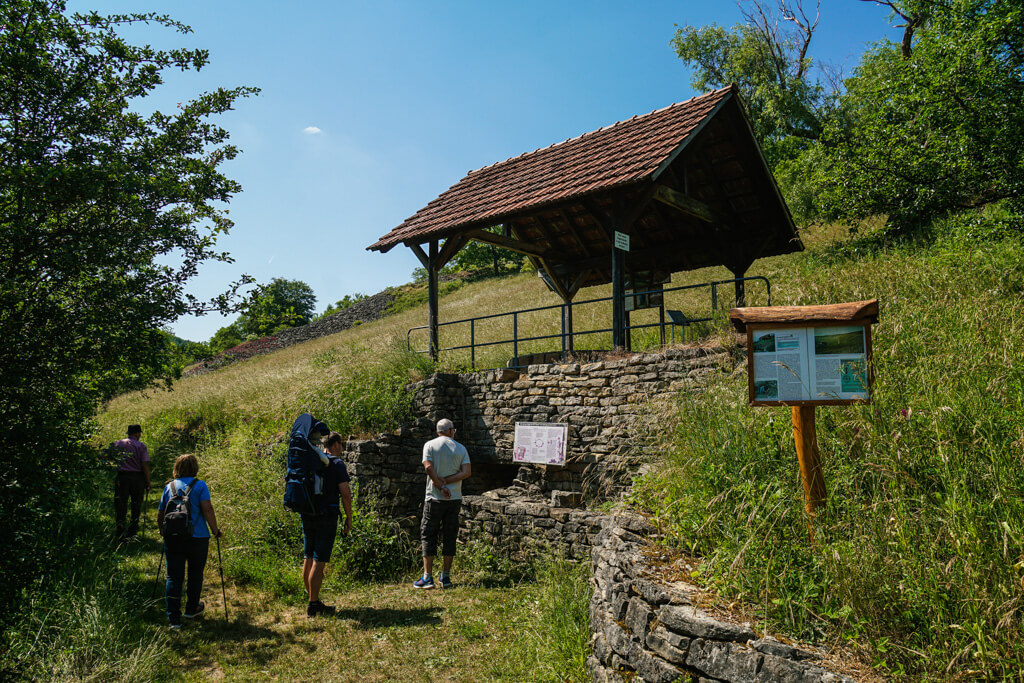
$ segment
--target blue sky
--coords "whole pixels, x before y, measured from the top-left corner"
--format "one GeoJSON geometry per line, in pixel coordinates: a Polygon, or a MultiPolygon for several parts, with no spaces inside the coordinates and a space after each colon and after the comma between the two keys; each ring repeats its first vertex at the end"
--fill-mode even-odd
{"type": "MultiPolygon", "coordinates": [[[[265,283],[277,276],[309,282],[318,296],[318,312],[346,294],[375,292],[408,281],[418,262],[409,250],[399,247],[384,255],[364,249],[470,171],[693,96],[689,72],[668,46],[677,25],[735,25],[741,15],[731,0],[494,2],[386,0],[282,3],[259,0],[72,1],[68,8],[77,11],[166,13],[193,27],[189,36],[140,26],[125,34],[134,41],[161,47],[201,47],[210,50],[210,64],[199,73],[168,74],[165,85],[139,108],[167,110],[207,89],[240,85],[260,87],[261,95],[238,102],[235,111],[217,119],[243,153],[223,169],[244,187],[228,207],[236,227],[217,244],[235,258],[235,263],[203,266],[189,290],[200,297],[213,297],[244,272],[265,283]]],[[[811,52],[850,71],[868,42],[900,35],[888,25],[885,8],[858,0],[822,0],[822,21],[811,52]]],[[[171,327],[178,336],[203,341],[231,319],[210,315],[180,320],[171,327]]]]}

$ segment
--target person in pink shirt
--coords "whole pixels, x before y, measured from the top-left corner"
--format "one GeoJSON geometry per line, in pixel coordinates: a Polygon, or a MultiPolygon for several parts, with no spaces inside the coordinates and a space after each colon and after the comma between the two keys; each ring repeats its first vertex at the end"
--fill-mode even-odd
{"type": "Polygon", "coordinates": [[[116,539],[118,543],[135,539],[138,532],[144,492],[151,488],[150,469],[150,458],[146,445],[140,440],[142,432],[141,425],[129,425],[127,431],[128,437],[117,441],[114,445],[123,452],[117,471],[114,488],[114,496],[116,539]],[[130,521],[126,528],[125,519],[130,504],[131,510],[130,521]]]}

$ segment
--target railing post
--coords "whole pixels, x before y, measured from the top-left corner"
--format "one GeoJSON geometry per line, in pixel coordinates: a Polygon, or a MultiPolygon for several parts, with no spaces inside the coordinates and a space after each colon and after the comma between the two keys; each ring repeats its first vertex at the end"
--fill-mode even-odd
{"type": "Polygon", "coordinates": [[[713,312],[717,310],[717,283],[712,282],[711,285],[712,308],[713,312]]]}
{"type": "Polygon", "coordinates": [[[659,315],[660,323],[659,327],[660,337],[660,345],[663,350],[665,347],[665,307],[663,302],[659,307],[659,315]]]}
{"type": "Polygon", "coordinates": [[[513,313],[513,334],[514,356],[513,358],[517,367],[519,365],[518,342],[518,311],[513,313]]]}
{"type": "Polygon", "coordinates": [[[561,327],[561,343],[562,361],[566,360],[567,341],[566,336],[566,318],[567,314],[566,309],[566,304],[563,303],[560,309],[561,327]]]}
{"type": "Polygon", "coordinates": [[[471,368],[475,371],[475,319],[470,319],[471,334],[470,346],[471,350],[471,368]]]}

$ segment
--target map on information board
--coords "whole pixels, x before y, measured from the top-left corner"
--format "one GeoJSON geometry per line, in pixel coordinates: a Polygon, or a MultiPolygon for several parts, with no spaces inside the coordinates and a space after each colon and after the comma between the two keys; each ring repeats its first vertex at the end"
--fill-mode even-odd
{"type": "Polygon", "coordinates": [[[568,424],[555,423],[516,422],[515,429],[513,455],[513,460],[517,462],[562,465],[565,461],[568,429],[568,424]]]}
{"type": "Polygon", "coordinates": [[[752,335],[753,369],[753,387],[752,400],[770,402],[829,400],[863,400],[869,397],[867,366],[866,331],[865,326],[838,326],[830,327],[763,329],[754,330],[752,335]]]}

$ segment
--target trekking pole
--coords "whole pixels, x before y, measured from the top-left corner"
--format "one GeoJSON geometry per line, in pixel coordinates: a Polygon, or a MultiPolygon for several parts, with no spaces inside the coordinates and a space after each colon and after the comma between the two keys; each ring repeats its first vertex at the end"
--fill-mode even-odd
{"type": "Polygon", "coordinates": [[[140,527],[141,540],[144,541],[146,532],[147,522],[147,515],[149,504],[149,498],[150,490],[148,487],[145,491],[144,499],[144,503],[142,511],[142,521],[140,527]]]}
{"type": "Polygon", "coordinates": [[[225,620],[228,621],[228,617],[225,584],[224,582],[223,567],[220,544],[220,533],[218,533],[216,537],[218,556],[218,563],[222,587],[222,593],[225,615],[225,620]]]}
{"type": "Polygon", "coordinates": [[[151,593],[151,600],[155,599],[156,589],[159,584],[159,579],[160,571],[164,554],[164,547],[161,543],[161,552],[155,579],[153,589],[151,593]]]}

